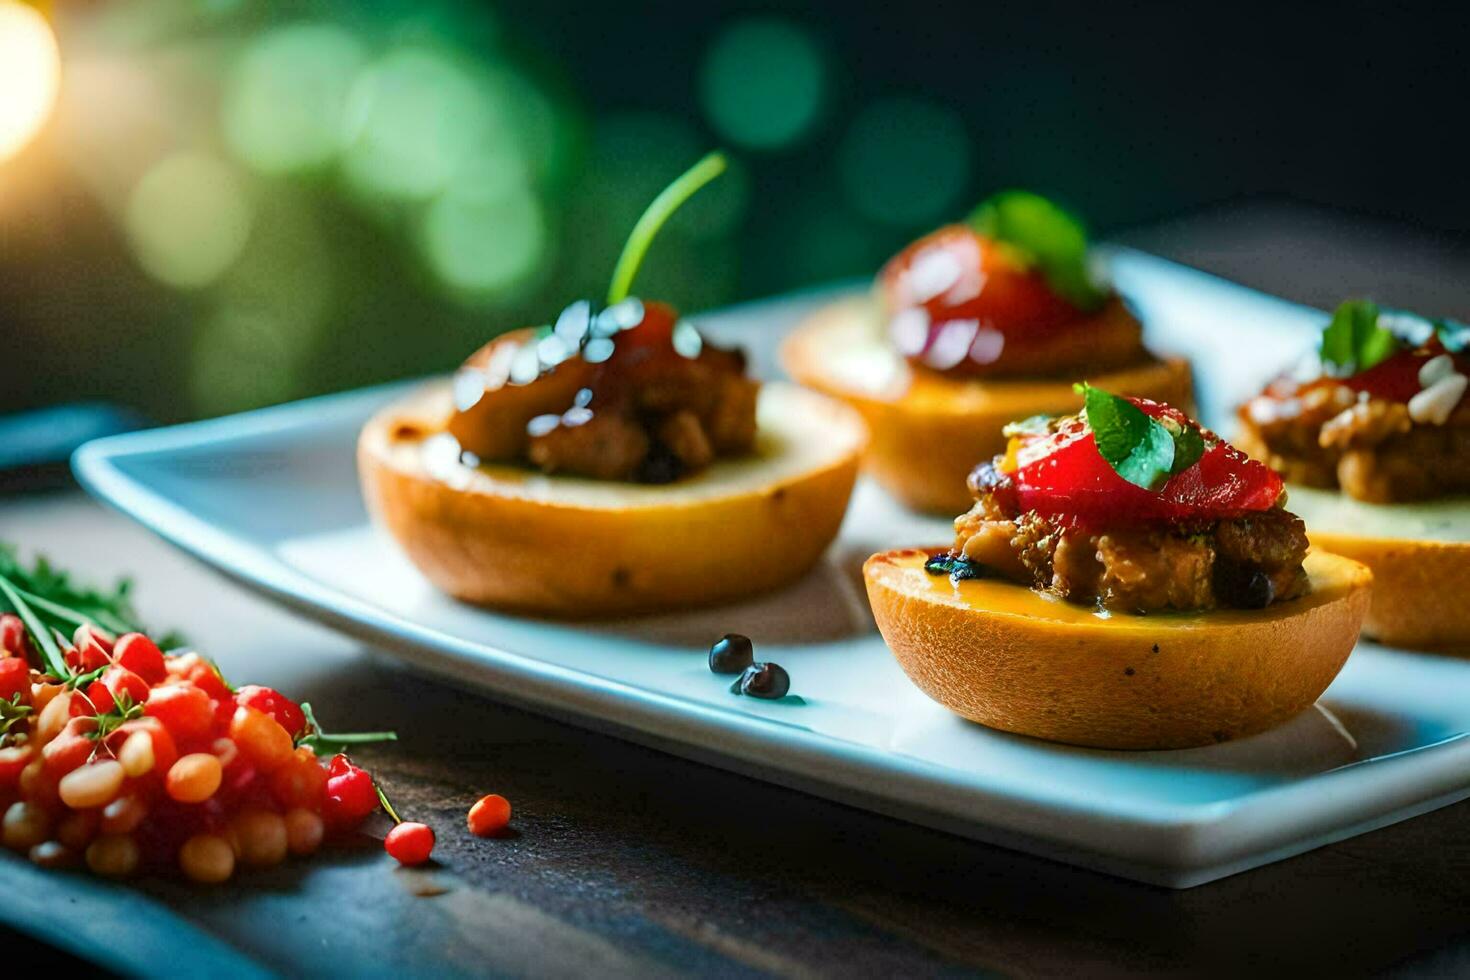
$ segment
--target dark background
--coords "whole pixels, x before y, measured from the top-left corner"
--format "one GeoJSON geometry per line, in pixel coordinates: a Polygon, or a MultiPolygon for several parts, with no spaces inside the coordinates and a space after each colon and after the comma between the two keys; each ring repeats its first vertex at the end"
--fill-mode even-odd
{"type": "MultiPolygon", "coordinates": [[[[641,290],[695,310],[873,271],[897,247],[1004,186],[1029,186],[1069,203],[1103,236],[1218,203],[1267,196],[1360,212],[1456,236],[1470,225],[1464,170],[1467,16],[1457,5],[1321,4],[802,3],[266,3],[199,1],[52,5],[66,73],[57,110],[36,140],[0,168],[0,410],[73,399],[117,399],[163,421],[214,414],[451,366],[490,334],[550,317],[571,299],[601,292],[625,232],[657,188],[713,145],[729,148],[738,165],[670,224],[640,279],[641,290]],[[526,164],[511,217],[534,211],[534,249],[512,278],[479,273],[532,238],[510,239],[498,200],[474,210],[497,183],[459,160],[442,183],[405,192],[352,181],[350,158],[364,138],[358,128],[330,158],[263,167],[229,135],[230,104],[251,55],[306,24],[353,45],[358,75],[408,50],[448,66],[419,93],[493,75],[526,164]],[[159,163],[181,153],[224,174],[250,214],[248,230],[206,274],[173,274],[166,262],[208,253],[221,222],[202,221],[165,166],[146,195],[138,190],[159,163]],[[424,245],[436,203],[459,187],[472,203],[436,248],[424,245]],[[171,248],[162,273],[141,258],[138,225],[171,248]],[[760,132],[794,100],[813,109],[777,136],[760,132]]],[[[263,101],[288,121],[295,99],[286,74],[267,68],[281,86],[263,101]]],[[[385,164],[388,183],[422,173],[412,149],[385,164]]],[[[425,114],[413,105],[381,121],[390,134],[425,114]]]]}

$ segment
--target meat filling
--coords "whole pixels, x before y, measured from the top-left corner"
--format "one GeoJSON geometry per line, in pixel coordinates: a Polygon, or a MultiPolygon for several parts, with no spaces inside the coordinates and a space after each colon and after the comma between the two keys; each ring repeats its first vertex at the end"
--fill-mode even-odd
{"type": "Polygon", "coordinates": [[[1014,580],[1074,602],[1116,611],[1201,610],[1217,608],[1259,608],[1305,594],[1310,586],[1302,565],[1308,546],[1303,522],[1280,507],[1246,516],[1201,525],[1090,530],[1071,527],[1033,512],[1007,512],[1002,491],[1007,477],[986,463],[970,479],[978,500],[970,511],[956,520],[954,554],[1014,580]]]}
{"type": "Polygon", "coordinates": [[[579,355],[548,365],[536,364],[537,349],[546,337],[532,331],[518,331],[492,342],[470,357],[459,374],[468,392],[447,425],[463,450],[482,461],[527,462],[543,471],[608,480],[664,483],[704,469],[718,458],[748,454],[755,445],[758,383],[746,376],[744,355],[703,342],[682,351],[672,341],[676,315],[668,307],[650,303],[641,322],[614,335],[615,343],[603,339],[613,353],[595,361],[579,355]],[[533,380],[515,382],[516,365],[529,352],[533,380]]]}
{"type": "Polygon", "coordinates": [[[1288,481],[1321,488],[1339,488],[1353,498],[1374,503],[1404,502],[1470,492],[1470,400],[1462,400],[1441,424],[1422,424],[1412,419],[1409,404],[1356,392],[1344,384],[1319,382],[1294,390],[1268,392],[1247,403],[1240,411],[1241,429],[1236,441],[1241,449],[1280,472],[1288,481]]]}

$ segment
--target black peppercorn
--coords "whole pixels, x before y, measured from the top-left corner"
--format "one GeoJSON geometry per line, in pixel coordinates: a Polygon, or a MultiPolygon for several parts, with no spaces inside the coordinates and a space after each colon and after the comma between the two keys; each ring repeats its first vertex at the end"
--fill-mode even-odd
{"type": "Polygon", "coordinates": [[[790,690],[790,677],[784,668],[774,663],[754,663],[745,669],[738,683],[739,693],[758,698],[774,700],[784,697],[790,690]]]}
{"type": "Polygon", "coordinates": [[[727,634],[712,645],[709,652],[709,669],[716,674],[740,674],[754,662],[752,641],[747,637],[739,634],[727,634]]]}

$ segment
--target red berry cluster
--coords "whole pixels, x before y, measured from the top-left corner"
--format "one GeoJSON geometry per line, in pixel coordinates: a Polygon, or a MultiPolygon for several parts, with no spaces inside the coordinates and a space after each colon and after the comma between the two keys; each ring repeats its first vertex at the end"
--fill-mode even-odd
{"type": "Polygon", "coordinates": [[[198,882],[229,880],[237,867],[266,867],[316,851],[328,833],[349,831],[380,806],[378,793],[369,774],[338,753],[325,765],[305,743],[313,733],[302,707],[272,689],[252,685],[232,690],[210,661],[193,652],[169,656],[141,632],[114,637],[94,626],[79,626],[63,656],[74,676],[63,681],[36,668],[34,643],[21,619],[0,615],[0,842],[45,866],[84,864],[97,874],[114,876],[175,868],[198,882]]]}

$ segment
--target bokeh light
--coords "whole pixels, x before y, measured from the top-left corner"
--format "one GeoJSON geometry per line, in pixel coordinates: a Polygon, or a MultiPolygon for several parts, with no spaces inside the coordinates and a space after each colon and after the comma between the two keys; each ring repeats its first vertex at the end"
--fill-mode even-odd
{"type": "Polygon", "coordinates": [[[935,223],[959,209],[971,170],[971,154],[964,123],[952,109],[917,98],[895,97],[871,103],[855,118],[839,149],[839,171],[844,191],[855,209],[867,217],[886,224],[905,227],[917,227],[935,223]]]}
{"type": "Polygon", "coordinates": [[[125,224],[138,261],[150,275],[169,285],[181,288],[202,288],[217,279],[239,256],[250,234],[251,210],[243,187],[227,165],[203,153],[183,152],[165,158],[147,172],[133,190],[127,202],[125,224]]]}
{"type": "Polygon", "coordinates": [[[721,32],[709,50],[700,72],[701,103],[713,127],[728,141],[748,148],[770,150],[788,146],[809,133],[818,119],[826,92],[826,69],[822,51],[807,32],[785,20],[767,18],[753,18],[733,23],[721,32]]]}
{"type": "Polygon", "coordinates": [[[223,132],[233,151],[245,162],[263,173],[278,174],[321,167],[333,161],[345,142],[345,112],[351,88],[366,58],[361,43],[343,29],[329,24],[295,24],[271,30],[252,42],[233,73],[222,108],[223,132]]]}
{"type": "MultiPolygon", "coordinates": [[[[195,412],[215,414],[288,399],[310,383],[314,356],[331,341],[330,321],[337,298],[336,274],[319,217],[303,197],[292,195],[263,201],[243,253],[208,293],[209,313],[202,317],[190,354],[189,395],[195,412]]],[[[361,343],[360,333],[353,333],[353,342],[361,343]]]]}
{"type": "Polygon", "coordinates": [[[33,8],[10,0],[0,0],[0,162],[19,152],[40,130],[55,105],[60,81],[60,58],[55,36],[45,18],[33,8]]]}
{"type": "Polygon", "coordinates": [[[364,71],[354,86],[349,102],[348,125],[352,140],[343,161],[347,182],[365,196],[404,200],[426,200],[445,188],[462,166],[486,143],[500,143],[504,161],[517,146],[488,90],[477,85],[469,73],[450,56],[428,48],[410,47],[394,51],[364,71]]]}
{"type": "Polygon", "coordinates": [[[548,247],[547,223],[538,199],[529,190],[497,188],[493,182],[481,183],[470,177],[451,187],[428,207],[424,217],[420,240],[427,263],[440,279],[454,290],[472,297],[492,298],[525,283],[541,266],[548,247]]]}

